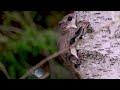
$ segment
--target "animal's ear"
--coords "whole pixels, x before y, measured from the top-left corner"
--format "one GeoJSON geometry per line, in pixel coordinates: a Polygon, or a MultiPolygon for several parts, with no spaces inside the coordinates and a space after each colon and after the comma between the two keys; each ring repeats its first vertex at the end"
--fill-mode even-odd
{"type": "Polygon", "coordinates": [[[62,21],[58,22],[58,25],[61,25],[62,23],[62,21]]]}
{"type": "Polygon", "coordinates": [[[59,22],[58,25],[60,26],[64,23],[63,20],[59,22]]]}

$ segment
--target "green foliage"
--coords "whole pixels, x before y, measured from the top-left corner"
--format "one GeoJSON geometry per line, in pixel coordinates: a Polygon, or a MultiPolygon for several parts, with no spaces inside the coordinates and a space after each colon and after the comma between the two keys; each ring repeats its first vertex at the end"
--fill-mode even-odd
{"type": "MultiPolygon", "coordinates": [[[[0,61],[6,68],[10,77],[11,78],[13,79],[21,77],[26,71],[29,67],[30,66],[32,66],[26,61],[30,61],[29,54],[30,52],[33,57],[34,57],[42,55],[47,56],[43,53],[46,52],[48,52],[50,54],[54,53],[56,50],[57,49],[56,44],[57,38],[57,34],[53,29],[44,31],[40,30],[35,23],[34,24],[33,18],[35,14],[35,12],[27,11],[23,12],[19,12],[15,11],[11,12],[5,11],[7,12],[4,12],[5,21],[4,19],[3,25],[7,26],[11,26],[11,21],[14,21],[20,24],[23,33],[20,38],[17,38],[14,36],[15,34],[8,33],[11,31],[9,31],[10,27],[7,27],[7,31],[5,28],[1,29],[2,32],[5,33],[4,37],[2,35],[0,38],[5,38],[6,38],[3,43],[0,39],[0,52],[1,56],[0,57],[0,61]],[[10,38],[12,36],[12,39],[10,38]],[[7,36],[11,36],[9,37],[7,36]]],[[[14,31],[15,32],[17,31],[17,27],[14,31]]]]}
{"type": "MultiPolygon", "coordinates": [[[[21,77],[29,68],[33,66],[33,65],[28,62],[32,62],[36,61],[36,57],[39,57],[39,61],[42,60],[43,57],[42,56],[46,57],[51,54],[57,51],[57,38],[58,34],[55,31],[53,27],[55,27],[62,16],[63,14],[57,11],[51,12],[51,15],[48,15],[46,18],[46,22],[48,27],[49,28],[45,29],[40,25],[36,24],[34,20],[33,20],[36,14],[36,12],[34,11],[14,11],[8,12],[10,11],[5,11],[3,17],[4,18],[3,23],[4,24],[0,25],[0,65],[2,65],[3,68],[4,66],[4,70],[0,67],[0,71],[1,69],[4,73],[5,70],[6,75],[12,79],[16,79],[21,77]]],[[[60,73],[65,74],[63,73],[68,71],[61,69],[62,68],[60,65],[56,64],[56,70],[54,70],[57,76],[59,73],[59,76],[56,77],[59,78],[65,78],[61,76],[60,75],[60,73]],[[62,70],[62,72],[56,72],[59,71],[62,70]]],[[[33,79],[36,77],[31,76],[27,78],[29,79],[33,79]]],[[[41,20],[42,19],[40,15],[37,20],[41,20]]],[[[68,77],[68,74],[65,76],[68,77]]],[[[37,61],[36,64],[38,63],[37,61]]],[[[2,78],[1,76],[0,78],[2,78]]]]}

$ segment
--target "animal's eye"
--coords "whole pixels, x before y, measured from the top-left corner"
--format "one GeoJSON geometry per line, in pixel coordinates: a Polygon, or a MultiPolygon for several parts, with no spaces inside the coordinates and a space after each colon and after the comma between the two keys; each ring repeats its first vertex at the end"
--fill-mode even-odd
{"type": "Polygon", "coordinates": [[[72,19],[72,17],[70,16],[66,19],[69,21],[73,20],[72,19]]]}

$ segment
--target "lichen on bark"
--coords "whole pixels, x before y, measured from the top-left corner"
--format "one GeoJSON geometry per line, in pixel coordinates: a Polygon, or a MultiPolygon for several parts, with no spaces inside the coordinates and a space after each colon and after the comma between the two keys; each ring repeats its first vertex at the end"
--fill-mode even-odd
{"type": "Polygon", "coordinates": [[[84,36],[83,37],[82,41],[80,41],[76,48],[79,52],[80,53],[79,56],[81,58],[81,62],[80,67],[76,70],[78,70],[82,79],[120,79],[120,11],[76,11],[73,13],[76,13],[77,17],[77,22],[82,21],[80,20],[85,20],[89,21],[91,25],[94,30],[95,31],[91,34],[88,33],[84,36]]]}

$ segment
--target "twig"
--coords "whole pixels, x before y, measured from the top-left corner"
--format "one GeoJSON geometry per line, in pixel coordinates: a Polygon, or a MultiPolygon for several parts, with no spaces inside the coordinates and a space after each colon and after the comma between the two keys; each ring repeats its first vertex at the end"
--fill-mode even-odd
{"type": "Polygon", "coordinates": [[[8,79],[10,79],[10,77],[4,65],[0,62],[0,68],[8,79]]]}
{"type": "Polygon", "coordinates": [[[49,72],[46,72],[43,76],[38,79],[44,79],[48,77],[50,75],[49,72]]]}
{"type": "Polygon", "coordinates": [[[3,25],[0,25],[0,31],[5,32],[5,31],[10,32],[14,32],[19,34],[24,35],[24,31],[23,33],[24,30],[21,29],[16,27],[3,25]]]}
{"type": "Polygon", "coordinates": [[[56,57],[63,53],[64,52],[68,50],[69,50],[70,47],[69,47],[67,48],[66,48],[55,53],[44,59],[36,65],[34,66],[25,73],[20,79],[25,79],[28,75],[29,77],[29,73],[30,74],[39,67],[43,64],[50,60],[51,60],[56,57]]]}

